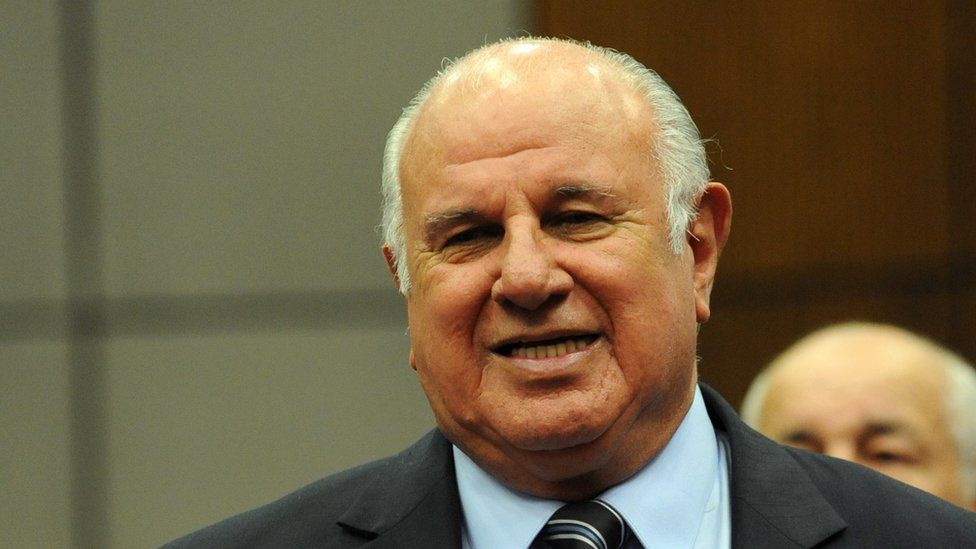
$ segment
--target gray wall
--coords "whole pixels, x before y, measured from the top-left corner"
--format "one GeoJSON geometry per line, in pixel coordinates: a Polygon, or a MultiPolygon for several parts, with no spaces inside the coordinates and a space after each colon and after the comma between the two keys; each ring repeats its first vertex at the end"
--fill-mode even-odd
{"type": "Polygon", "coordinates": [[[261,504],[332,471],[397,451],[434,425],[423,396],[406,362],[405,314],[378,250],[378,188],[382,142],[400,109],[446,57],[528,28],[528,10],[521,2],[112,2],[59,4],[21,0],[0,4],[0,377],[0,547],[149,547],[236,512],[261,504]]]}

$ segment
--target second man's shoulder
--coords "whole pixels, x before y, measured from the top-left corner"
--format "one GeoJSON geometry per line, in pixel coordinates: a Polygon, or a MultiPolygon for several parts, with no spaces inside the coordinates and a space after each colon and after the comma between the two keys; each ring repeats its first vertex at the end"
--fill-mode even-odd
{"type": "Polygon", "coordinates": [[[890,539],[898,547],[928,547],[935,540],[940,540],[940,547],[957,548],[976,547],[976,513],[959,507],[923,491],[893,479],[866,467],[846,461],[794,448],[784,447],[806,472],[827,501],[833,506],[849,526],[842,536],[856,540],[863,538],[864,545],[851,545],[861,547],[875,546],[879,538],[890,539]]]}

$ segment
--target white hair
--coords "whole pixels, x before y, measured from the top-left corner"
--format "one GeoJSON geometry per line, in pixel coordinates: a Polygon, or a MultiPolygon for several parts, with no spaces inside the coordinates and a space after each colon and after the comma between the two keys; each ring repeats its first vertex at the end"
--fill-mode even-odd
{"type": "Polygon", "coordinates": [[[684,248],[685,234],[697,215],[696,201],[703,191],[709,178],[706,153],[696,125],[677,96],[660,76],[627,54],[584,42],[527,36],[518,38],[507,39],[481,47],[454,61],[446,63],[444,68],[425,85],[403,110],[402,114],[389,133],[384,152],[382,179],[383,208],[381,228],[385,246],[390,250],[400,283],[400,291],[405,295],[409,292],[410,286],[404,230],[403,209],[399,169],[405,143],[415,123],[418,114],[434,87],[462,61],[503,45],[522,42],[534,42],[577,45],[600,57],[619,70],[619,76],[641,93],[655,117],[657,130],[655,135],[648,136],[651,151],[664,183],[669,227],[669,244],[674,254],[681,254],[684,248]]]}
{"type": "Polygon", "coordinates": [[[833,334],[888,329],[897,331],[920,345],[933,357],[935,365],[942,368],[944,375],[945,391],[943,395],[946,417],[961,468],[962,493],[966,502],[976,502],[976,413],[976,370],[961,357],[928,339],[897,327],[863,322],[848,322],[827,327],[814,332],[795,343],[770,363],[754,380],[748,389],[741,407],[741,418],[752,427],[758,429],[767,395],[773,376],[788,355],[814,338],[819,339],[833,334]]]}
{"type": "Polygon", "coordinates": [[[968,502],[976,501],[976,413],[976,371],[959,356],[944,350],[945,356],[943,363],[946,377],[946,400],[947,416],[962,469],[963,493],[968,502]]]}

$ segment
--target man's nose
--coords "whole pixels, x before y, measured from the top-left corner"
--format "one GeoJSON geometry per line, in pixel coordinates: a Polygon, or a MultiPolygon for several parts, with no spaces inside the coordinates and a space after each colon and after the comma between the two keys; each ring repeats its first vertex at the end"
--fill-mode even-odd
{"type": "Polygon", "coordinates": [[[533,229],[525,228],[518,231],[511,230],[506,233],[499,275],[492,287],[492,298],[499,303],[511,303],[526,310],[535,310],[554,296],[567,294],[573,286],[574,280],[558,263],[544,240],[548,237],[537,228],[533,229]]]}

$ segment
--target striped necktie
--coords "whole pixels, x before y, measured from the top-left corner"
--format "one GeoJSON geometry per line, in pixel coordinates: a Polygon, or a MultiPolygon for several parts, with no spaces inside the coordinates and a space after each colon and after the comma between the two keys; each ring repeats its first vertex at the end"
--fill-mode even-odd
{"type": "Polygon", "coordinates": [[[531,546],[532,549],[618,549],[622,547],[627,537],[628,529],[625,522],[618,512],[608,504],[600,500],[592,500],[567,504],[556,511],[542,529],[531,546]]]}

